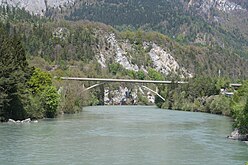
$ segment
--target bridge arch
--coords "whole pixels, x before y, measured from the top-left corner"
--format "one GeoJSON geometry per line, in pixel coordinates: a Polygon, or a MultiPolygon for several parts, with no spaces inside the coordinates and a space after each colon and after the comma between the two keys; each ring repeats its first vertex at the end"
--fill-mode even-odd
{"type": "MultiPolygon", "coordinates": [[[[104,84],[107,83],[114,82],[127,83],[131,83],[148,84],[150,83],[155,84],[186,84],[189,82],[180,81],[176,82],[170,81],[163,81],[145,80],[141,80],[123,79],[115,79],[97,78],[88,78],[70,77],[60,77],[61,80],[79,81],[88,81],[101,82],[96,84],[95,84],[85,89],[84,91],[87,91],[94,88],[104,84]]],[[[142,86],[143,88],[150,91],[151,92],[155,94],[159,97],[164,101],[165,101],[165,98],[163,97],[157,92],[143,85],[142,86]]]]}

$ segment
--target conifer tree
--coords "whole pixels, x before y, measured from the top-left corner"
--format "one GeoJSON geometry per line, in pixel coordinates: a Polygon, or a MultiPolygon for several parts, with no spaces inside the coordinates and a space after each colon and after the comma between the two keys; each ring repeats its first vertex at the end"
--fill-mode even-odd
{"type": "Polygon", "coordinates": [[[6,32],[6,31],[1,24],[0,31],[0,70],[0,114],[1,120],[5,120],[10,118],[15,119],[21,119],[25,118],[26,114],[25,113],[24,106],[26,98],[26,82],[31,77],[32,69],[28,67],[28,64],[26,60],[25,53],[24,49],[19,38],[15,34],[11,35],[6,32]]]}

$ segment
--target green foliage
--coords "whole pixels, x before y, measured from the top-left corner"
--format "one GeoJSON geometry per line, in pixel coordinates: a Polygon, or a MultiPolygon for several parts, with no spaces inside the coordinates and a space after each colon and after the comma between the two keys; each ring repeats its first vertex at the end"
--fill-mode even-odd
{"type": "Polygon", "coordinates": [[[166,102],[168,104],[164,105],[162,104],[164,104],[164,100],[163,100],[159,97],[156,95],[155,98],[155,102],[156,106],[160,108],[169,109],[168,103],[166,102]],[[163,106],[163,107],[162,108],[162,106],[163,106]]]}
{"type": "Polygon", "coordinates": [[[26,59],[25,52],[20,40],[15,33],[14,36],[9,35],[2,27],[0,24],[0,57],[1,55],[0,62],[0,116],[1,120],[5,120],[10,118],[15,119],[22,119],[26,117],[26,113],[24,107],[25,102],[27,102],[27,96],[26,89],[27,85],[26,83],[31,75],[32,71],[28,66],[26,59]]]}
{"type": "Polygon", "coordinates": [[[177,110],[182,109],[183,105],[185,104],[185,100],[186,92],[184,91],[182,92],[174,92],[173,96],[172,96],[174,101],[172,109],[176,109],[177,110]]]}
{"type": "Polygon", "coordinates": [[[143,71],[140,71],[136,72],[136,78],[140,80],[144,80],[145,78],[145,73],[143,71]]]}
{"type": "Polygon", "coordinates": [[[29,98],[29,102],[27,103],[25,107],[28,118],[29,117],[33,119],[40,119],[44,117],[45,111],[45,110],[42,104],[44,103],[41,100],[40,96],[36,96],[30,95],[29,98]]]}
{"type": "Polygon", "coordinates": [[[46,72],[41,71],[41,69],[37,68],[36,68],[33,74],[32,75],[32,76],[28,82],[30,92],[34,94],[39,94],[43,92],[47,87],[47,86],[51,86],[52,84],[52,79],[50,74],[46,72]]]}
{"type": "Polygon", "coordinates": [[[238,90],[238,92],[234,95],[232,104],[233,116],[235,120],[234,125],[234,127],[238,128],[241,133],[246,134],[248,133],[248,83],[247,81],[242,84],[242,85],[238,90]]]}
{"type": "MultiPolygon", "coordinates": [[[[247,23],[245,14],[241,12],[238,14],[217,12],[213,9],[207,14],[200,9],[198,5],[193,5],[188,8],[188,1],[174,0],[175,1],[155,0],[156,1],[143,0],[141,4],[140,1],[125,0],[124,1],[110,0],[112,1],[96,1],[90,4],[86,1],[77,2],[76,7],[69,8],[65,13],[61,12],[65,15],[65,19],[72,20],[90,20],[98,22],[102,22],[115,27],[119,30],[124,31],[130,40],[139,42],[141,37],[137,39],[137,36],[129,31],[137,28],[140,33],[141,28],[146,31],[158,31],[169,36],[177,41],[181,43],[194,43],[201,45],[213,45],[225,46],[225,48],[233,50],[238,54],[247,57],[247,43],[248,39],[247,32],[247,23]],[[215,21],[216,16],[222,20],[217,23],[215,21]]],[[[49,10],[51,15],[57,15],[58,11],[49,10]]],[[[242,4],[239,0],[235,0],[243,6],[247,6],[244,1],[242,4]]]]}
{"type": "Polygon", "coordinates": [[[53,85],[52,87],[52,82],[51,75],[36,68],[32,76],[29,80],[27,84],[28,84],[28,90],[30,93],[30,102],[26,107],[28,113],[32,118],[36,118],[47,117],[52,118],[56,116],[57,114],[57,108],[59,104],[59,99],[60,97],[55,87],[53,85]],[[38,103],[37,99],[38,100],[40,101],[38,103]]]}
{"type": "Polygon", "coordinates": [[[45,117],[52,118],[54,118],[57,114],[57,108],[59,104],[59,94],[57,92],[56,88],[53,86],[47,86],[42,93],[41,96],[42,107],[44,107],[45,111],[45,117]]]}
{"type": "Polygon", "coordinates": [[[194,78],[189,80],[187,84],[181,85],[172,84],[170,85],[166,88],[160,88],[160,94],[164,96],[166,100],[163,104],[163,102],[156,101],[156,105],[159,107],[170,109],[174,109],[188,111],[197,111],[214,113],[219,114],[229,115],[231,114],[230,103],[230,98],[228,98],[224,96],[218,96],[219,92],[217,89],[216,85],[218,81],[209,77],[197,77],[199,78],[194,78]]]}
{"type": "MultiPolygon", "coordinates": [[[[153,67],[152,61],[148,53],[151,49],[153,43],[155,43],[163,48],[164,50],[172,55],[180,65],[196,75],[200,75],[217,77],[220,69],[222,75],[233,78],[237,78],[238,77],[243,79],[248,76],[247,61],[239,58],[239,54],[235,53],[235,49],[228,49],[228,46],[222,48],[216,44],[210,44],[197,46],[191,44],[195,39],[196,34],[201,33],[205,34],[201,30],[206,28],[209,30],[208,24],[200,23],[198,18],[193,19],[193,23],[199,22],[194,27],[183,30],[183,34],[185,33],[185,40],[183,45],[179,44],[172,39],[175,37],[180,36],[181,33],[177,34],[171,33],[163,33],[167,35],[151,31],[151,29],[145,30],[140,28],[137,30],[129,28],[122,32],[118,32],[111,27],[103,24],[84,21],[72,22],[61,20],[54,22],[50,20],[45,20],[47,21],[32,18],[30,21],[9,21],[4,28],[11,33],[18,33],[22,38],[24,47],[27,52],[27,57],[35,60],[29,60],[36,64],[32,66],[41,67],[47,70],[52,69],[47,66],[43,66],[50,62],[57,65],[64,70],[68,70],[69,61],[81,61],[85,65],[96,62],[95,55],[101,52],[109,54],[106,60],[106,65],[113,64],[113,59],[109,56],[114,55],[113,47],[106,38],[105,34],[115,33],[118,43],[122,47],[124,41],[129,41],[126,43],[131,43],[131,49],[126,49],[126,55],[132,63],[140,68],[143,66],[147,71],[149,67],[153,67]],[[47,61],[45,62],[39,61],[32,56],[38,56],[47,61]],[[191,35],[188,37],[192,37],[192,39],[187,38],[187,33],[191,35]],[[144,47],[144,42],[148,43],[147,47],[144,47]],[[192,35],[191,31],[195,31],[194,35],[192,35]],[[189,39],[190,44],[187,43],[189,39]],[[188,29],[190,32],[186,32],[188,29]]],[[[106,73],[105,77],[115,75],[118,77],[125,76],[125,71],[122,69],[115,66],[110,74],[106,73]]],[[[185,22],[191,24],[190,19],[188,20],[187,16],[181,16],[188,21],[185,22]]],[[[162,31],[166,30],[170,31],[170,30],[162,26],[162,31]]],[[[171,31],[177,30],[173,25],[171,31]]],[[[87,76],[92,76],[91,73],[86,72],[87,76]]],[[[147,2],[146,6],[150,9],[148,5],[151,2],[147,2]]],[[[172,26],[167,23],[163,22],[165,25],[172,26]]],[[[170,19],[174,25],[174,19],[170,19]]],[[[135,4],[139,1],[131,3],[135,4]]],[[[171,17],[170,13],[167,17],[171,17]]],[[[161,2],[153,2],[157,3],[161,2]]],[[[172,3],[176,2],[168,2],[172,3]]]]}
{"type": "MultiPolygon", "coordinates": [[[[239,103],[234,105],[233,107],[234,119],[235,117],[234,127],[239,129],[240,133],[245,134],[247,134],[248,132],[248,101],[245,102],[239,102],[239,103]]],[[[247,100],[248,100],[248,98],[246,98],[247,100]]]]}
{"type": "Polygon", "coordinates": [[[138,95],[139,101],[138,99],[139,104],[145,105],[149,105],[149,101],[148,101],[147,97],[146,97],[140,93],[138,93],[138,95]]]}
{"type": "Polygon", "coordinates": [[[73,81],[69,83],[62,81],[64,82],[59,82],[58,86],[60,86],[60,90],[61,100],[59,106],[59,108],[60,112],[68,114],[79,112],[84,105],[90,105],[91,98],[90,94],[85,91],[83,87],[85,85],[80,82],[73,81]]]}
{"type": "Polygon", "coordinates": [[[186,86],[185,85],[183,90],[185,90],[187,94],[187,96],[193,100],[196,98],[202,97],[205,96],[209,96],[218,94],[219,91],[216,89],[215,80],[213,78],[209,77],[200,76],[189,80],[189,82],[186,86]]]}
{"type": "Polygon", "coordinates": [[[216,86],[215,84],[217,90],[219,91],[220,89],[224,89],[228,88],[231,81],[230,79],[226,78],[218,78],[216,82],[216,86]]]}
{"type": "Polygon", "coordinates": [[[225,96],[216,96],[212,101],[209,108],[210,108],[210,112],[216,114],[221,114],[229,116],[231,115],[231,109],[230,107],[231,99],[225,96]]]}
{"type": "Polygon", "coordinates": [[[99,104],[99,101],[97,97],[96,96],[96,95],[91,94],[91,97],[88,103],[88,105],[93,106],[95,106],[99,104]]]}
{"type": "Polygon", "coordinates": [[[127,70],[123,71],[126,72],[126,76],[127,74],[130,78],[135,79],[143,80],[147,77],[146,76],[144,72],[139,70],[140,71],[127,70]]]}
{"type": "Polygon", "coordinates": [[[122,72],[124,70],[122,66],[118,63],[112,63],[114,64],[109,64],[108,68],[109,66],[109,72],[113,74],[114,75],[116,75],[118,72],[122,72]]]}
{"type": "Polygon", "coordinates": [[[161,73],[160,73],[154,69],[150,68],[148,70],[148,76],[153,80],[164,80],[164,78],[161,73]]]}
{"type": "MultiPolygon", "coordinates": [[[[164,100],[163,100],[159,97],[156,95],[155,98],[155,104],[160,108],[169,109],[169,107],[168,98],[164,103],[164,100]]],[[[158,92],[162,97],[167,98],[166,95],[167,97],[168,92],[168,88],[165,86],[159,86],[159,92],[158,92]]]]}
{"type": "Polygon", "coordinates": [[[244,82],[242,86],[238,90],[232,98],[222,95],[217,95],[220,88],[223,87],[227,87],[227,81],[223,81],[223,79],[212,79],[208,77],[200,77],[189,80],[188,84],[177,86],[169,86],[168,88],[160,90],[160,92],[166,99],[165,103],[156,99],[156,105],[159,107],[169,109],[175,109],[189,111],[199,111],[230,116],[234,117],[234,126],[239,129],[240,132],[244,134],[248,133],[248,82],[244,82]]]}

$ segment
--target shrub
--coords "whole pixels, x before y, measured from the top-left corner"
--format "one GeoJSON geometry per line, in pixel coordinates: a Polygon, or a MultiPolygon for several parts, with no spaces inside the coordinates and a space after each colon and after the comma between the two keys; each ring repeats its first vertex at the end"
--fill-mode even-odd
{"type": "Polygon", "coordinates": [[[32,76],[28,82],[29,99],[29,103],[27,104],[26,109],[28,116],[29,117],[34,118],[38,118],[47,117],[51,118],[56,117],[58,104],[59,104],[60,96],[57,92],[56,88],[52,85],[52,79],[50,74],[46,72],[44,72],[39,69],[35,69],[35,70],[32,76]]]}
{"type": "Polygon", "coordinates": [[[210,105],[210,112],[216,114],[230,115],[231,114],[230,103],[230,99],[225,96],[216,96],[213,100],[210,105]]]}
{"type": "Polygon", "coordinates": [[[44,108],[45,110],[45,116],[49,118],[54,118],[57,114],[57,109],[59,102],[59,94],[57,92],[56,88],[53,86],[48,86],[43,92],[41,96],[41,100],[44,108]]]}

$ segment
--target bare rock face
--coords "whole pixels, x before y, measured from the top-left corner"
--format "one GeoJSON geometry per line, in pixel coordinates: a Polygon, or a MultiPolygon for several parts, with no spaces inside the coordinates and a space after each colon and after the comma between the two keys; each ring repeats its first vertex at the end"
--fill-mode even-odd
{"type": "MultiPolygon", "coordinates": [[[[130,55],[128,55],[128,52],[135,52],[135,49],[133,49],[133,45],[128,41],[123,41],[116,39],[116,38],[114,33],[106,34],[105,35],[106,42],[108,46],[107,50],[106,51],[106,46],[103,46],[99,45],[99,47],[103,47],[98,50],[99,51],[96,55],[97,62],[101,65],[102,69],[107,67],[107,62],[111,58],[116,63],[120,64],[123,68],[137,72],[138,71],[144,71],[146,74],[148,68],[142,65],[143,66],[138,66],[138,65],[131,62],[130,55]]],[[[147,53],[152,62],[150,67],[152,67],[157,71],[165,75],[170,75],[168,74],[173,73],[179,75],[183,78],[188,77],[193,77],[192,73],[188,72],[186,68],[181,67],[174,57],[168,52],[160,46],[152,42],[144,42],[143,45],[143,49],[147,51],[150,47],[151,48],[147,53]]]]}
{"type": "Polygon", "coordinates": [[[37,15],[44,16],[47,9],[50,8],[61,8],[67,6],[74,3],[75,0],[0,0],[0,5],[7,5],[20,8],[22,9],[23,8],[33,14],[37,15]]]}
{"type": "Polygon", "coordinates": [[[128,87],[119,86],[119,89],[113,90],[112,91],[108,88],[105,89],[104,94],[104,104],[107,105],[131,105],[136,105],[138,101],[137,90],[137,89],[132,90],[127,88],[128,87]]]}
{"type": "Polygon", "coordinates": [[[246,10],[239,5],[235,3],[228,0],[190,0],[189,4],[188,2],[188,7],[194,7],[199,9],[204,13],[208,14],[212,8],[222,11],[227,12],[235,11],[240,10],[246,10]]]}
{"type": "Polygon", "coordinates": [[[44,0],[33,1],[31,0],[3,0],[0,2],[2,6],[3,5],[7,5],[20,8],[22,9],[23,8],[28,11],[36,15],[44,15],[44,13],[46,9],[46,5],[44,0]]]}
{"type": "Polygon", "coordinates": [[[108,36],[107,41],[111,46],[113,50],[114,48],[115,53],[114,58],[115,56],[115,61],[124,67],[125,69],[137,71],[138,69],[135,65],[131,64],[131,63],[127,56],[126,55],[126,51],[120,47],[120,43],[117,41],[114,33],[112,33],[108,36]]]}

